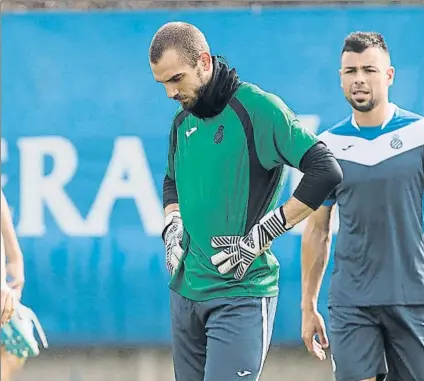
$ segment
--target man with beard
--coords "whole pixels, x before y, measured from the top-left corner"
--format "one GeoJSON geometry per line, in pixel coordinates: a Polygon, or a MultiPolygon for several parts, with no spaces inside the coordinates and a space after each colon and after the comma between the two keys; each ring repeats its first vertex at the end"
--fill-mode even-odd
{"type": "Polygon", "coordinates": [[[321,360],[325,358],[324,347],[328,345],[323,319],[317,310],[317,300],[322,279],[328,261],[333,205],[338,203],[340,226],[335,249],[335,260],[329,294],[330,336],[333,365],[337,381],[371,381],[387,379],[391,381],[424,381],[424,246],[423,223],[424,163],[424,119],[420,116],[404,110],[389,102],[389,87],[393,84],[394,72],[387,47],[382,36],[376,33],[356,32],[347,37],[342,51],[340,77],[344,93],[353,110],[353,114],[320,136],[335,154],[343,170],[343,180],[324,204],[309,217],[302,244],[302,335],[308,350],[321,360]]]}
{"type": "Polygon", "coordinates": [[[165,217],[163,236],[166,248],[166,263],[170,273],[172,336],[175,376],[177,381],[258,380],[268,351],[277,301],[279,264],[269,248],[273,240],[286,232],[309,215],[321,205],[341,180],[341,169],[331,152],[311,133],[304,129],[282,100],[252,84],[240,81],[234,69],[230,69],[222,58],[211,55],[205,36],[194,25],[178,22],[165,24],[157,31],[150,46],[149,59],[154,78],[164,85],[168,97],[179,101],[181,107],[175,115],[170,134],[168,163],[163,190],[165,217]],[[292,166],[301,170],[305,175],[293,195],[282,207],[277,207],[286,166],[292,166]]]}

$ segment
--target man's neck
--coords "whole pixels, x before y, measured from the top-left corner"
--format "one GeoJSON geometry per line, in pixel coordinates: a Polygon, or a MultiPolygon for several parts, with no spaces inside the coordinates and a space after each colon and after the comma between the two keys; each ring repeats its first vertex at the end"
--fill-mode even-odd
{"type": "Polygon", "coordinates": [[[240,82],[234,69],[229,70],[228,66],[217,61],[214,56],[212,69],[208,75],[210,74],[210,78],[208,79],[204,88],[200,92],[197,101],[189,111],[196,117],[202,119],[211,118],[221,113],[227,105],[232,96],[239,86],[240,82]]]}
{"type": "Polygon", "coordinates": [[[353,114],[356,122],[359,127],[372,127],[381,126],[385,122],[390,105],[388,101],[381,103],[376,107],[370,111],[366,112],[361,112],[357,110],[353,109],[353,114]]]}

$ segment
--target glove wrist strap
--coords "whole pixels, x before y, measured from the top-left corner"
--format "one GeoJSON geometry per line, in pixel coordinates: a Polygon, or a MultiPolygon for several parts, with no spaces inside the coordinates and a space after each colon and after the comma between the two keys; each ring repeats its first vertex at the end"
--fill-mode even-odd
{"type": "Polygon", "coordinates": [[[262,218],[259,223],[267,232],[270,236],[272,241],[283,234],[294,227],[288,223],[282,210],[282,208],[279,208],[274,211],[271,211],[262,218]]]}
{"type": "Polygon", "coordinates": [[[173,223],[174,219],[176,219],[177,218],[181,220],[181,215],[179,211],[172,211],[165,216],[164,226],[162,232],[162,239],[164,240],[167,228],[173,223]]]}

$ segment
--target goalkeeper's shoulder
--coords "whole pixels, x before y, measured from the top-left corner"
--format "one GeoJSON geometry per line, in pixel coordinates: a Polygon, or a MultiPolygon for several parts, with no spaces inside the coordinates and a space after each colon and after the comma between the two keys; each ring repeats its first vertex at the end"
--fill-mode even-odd
{"type": "Polygon", "coordinates": [[[181,125],[185,118],[189,115],[189,111],[184,110],[180,105],[174,114],[173,119],[173,127],[177,128],[181,125]]]}
{"type": "Polygon", "coordinates": [[[249,114],[260,113],[274,113],[277,111],[280,113],[287,113],[291,114],[293,113],[286,103],[282,99],[280,96],[274,93],[264,90],[257,85],[247,82],[242,82],[235,95],[238,100],[249,113],[249,114]]]}

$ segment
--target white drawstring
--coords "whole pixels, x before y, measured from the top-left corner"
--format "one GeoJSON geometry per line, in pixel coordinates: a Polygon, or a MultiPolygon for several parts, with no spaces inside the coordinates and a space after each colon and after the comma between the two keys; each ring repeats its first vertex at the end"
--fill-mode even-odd
{"type": "Polygon", "coordinates": [[[29,308],[21,304],[20,304],[17,310],[18,315],[22,316],[23,318],[27,318],[31,320],[35,327],[39,337],[42,343],[44,348],[48,348],[48,344],[46,336],[44,331],[35,313],[29,308]]]}

